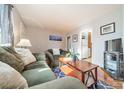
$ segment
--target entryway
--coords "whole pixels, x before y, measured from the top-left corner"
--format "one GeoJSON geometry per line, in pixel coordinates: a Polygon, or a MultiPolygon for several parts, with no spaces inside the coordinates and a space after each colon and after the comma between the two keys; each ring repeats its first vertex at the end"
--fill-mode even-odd
{"type": "Polygon", "coordinates": [[[81,45],[81,56],[82,60],[90,62],[92,62],[92,39],[91,39],[92,37],[92,33],[90,32],[82,32],[82,36],[81,45]]]}

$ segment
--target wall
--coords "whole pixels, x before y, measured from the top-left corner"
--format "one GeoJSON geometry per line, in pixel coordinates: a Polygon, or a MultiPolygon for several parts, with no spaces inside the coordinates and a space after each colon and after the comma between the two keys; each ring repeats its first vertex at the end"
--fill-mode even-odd
{"type": "Polygon", "coordinates": [[[67,34],[66,36],[71,36],[71,47],[74,51],[75,53],[79,53],[80,54],[79,58],[81,59],[83,55],[81,52],[82,50],[82,33],[85,32],[92,32],[92,26],[89,24],[85,24],[87,25],[84,25],[78,28],[73,30],[72,32],[67,34]],[[78,42],[73,42],[72,40],[72,36],[75,34],[79,35],[78,36],[78,42]]]}
{"type": "Polygon", "coordinates": [[[15,9],[17,8],[13,8],[12,11],[13,27],[14,37],[14,45],[17,46],[15,45],[19,42],[20,38],[23,38],[25,32],[25,28],[26,29],[24,24],[17,10],[15,9]]]}
{"type": "Polygon", "coordinates": [[[26,27],[23,22],[20,15],[15,7],[14,9],[13,7],[12,14],[13,23],[14,39],[14,43],[15,47],[16,45],[20,40],[22,38],[26,38],[30,40],[32,45],[33,46],[29,49],[33,52],[45,51],[46,50],[52,48],[60,48],[65,49],[65,37],[63,36],[66,36],[62,33],[53,31],[45,30],[42,29],[38,27],[26,27]],[[63,41],[62,42],[58,41],[49,41],[48,39],[49,35],[59,35],[63,37],[63,41]]]}
{"type": "Polygon", "coordinates": [[[93,28],[93,34],[92,32],[93,36],[93,55],[92,53],[93,57],[93,61],[96,65],[97,64],[102,67],[105,65],[103,65],[104,61],[104,57],[103,53],[105,49],[104,42],[108,40],[119,38],[122,38],[122,31],[123,33],[122,28],[122,11],[121,9],[117,11],[113,13],[112,13],[109,15],[105,17],[99,19],[94,23],[93,28]],[[100,35],[100,32],[99,34],[100,30],[99,27],[106,24],[110,23],[114,22],[115,22],[115,33],[108,34],[104,35],[100,35]]]}
{"type": "Polygon", "coordinates": [[[56,32],[54,31],[46,30],[36,27],[27,27],[26,35],[29,40],[31,41],[32,47],[29,49],[33,52],[37,52],[44,51],[48,49],[54,48],[58,48],[65,49],[65,38],[63,33],[56,32]],[[49,35],[58,35],[63,37],[63,41],[49,41],[49,35]]]}
{"type": "Polygon", "coordinates": [[[104,48],[104,41],[113,39],[118,38],[122,38],[122,31],[123,33],[122,28],[122,9],[119,9],[112,13],[104,15],[104,16],[97,19],[87,24],[83,25],[77,29],[76,29],[71,33],[67,34],[69,35],[73,35],[74,33],[78,34],[79,38],[78,36],[79,39],[78,42],[74,43],[72,41],[72,46],[76,51],[77,49],[77,52],[81,54],[81,33],[87,31],[91,31],[92,33],[92,56],[93,54],[92,61],[93,63],[97,64],[102,67],[105,65],[103,65],[104,61],[104,55],[103,57],[104,48]],[[116,32],[114,33],[104,35],[100,35],[100,26],[102,26],[109,23],[113,23],[111,22],[115,22],[116,25],[115,30],[116,28],[116,32]]]}

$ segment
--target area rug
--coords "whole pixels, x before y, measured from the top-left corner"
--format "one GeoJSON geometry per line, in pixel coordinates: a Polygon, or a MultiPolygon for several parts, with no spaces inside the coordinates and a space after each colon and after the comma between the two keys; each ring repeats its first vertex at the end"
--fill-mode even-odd
{"type": "MultiPolygon", "coordinates": [[[[115,88],[109,85],[103,81],[98,80],[96,84],[93,84],[93,85],[88,88],[90,89],[113,89],[115,88]]],[[[55,74],[57,78],[61,78],[67,76],[64,74],[65,73],[61,71],[59,67],[56,67],[52,69],[55,74]]]]}
{"type": "Polygon", "coordinates": [[[89,89],[114,89],[114,87],[113,87],[110,85],[109,85],[103,81],[99,80],[98,79],[97,83],[90,86],[89,89]]]}
{"type": "Polygon", "coordinates": [[[56,67],[52,69],[54,73],[57,78],[61,78],[67,76],[64,74],[65,73],[61,71],[59,67],[56,67]]]}

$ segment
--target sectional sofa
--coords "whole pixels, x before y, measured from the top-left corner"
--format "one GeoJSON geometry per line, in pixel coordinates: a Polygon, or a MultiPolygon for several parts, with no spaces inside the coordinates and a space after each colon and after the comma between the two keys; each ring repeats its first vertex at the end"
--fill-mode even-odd
{"type": "Polygon", "coordinates": [[[0,78],[2,82],[0,82],[0,88],[7,89],[5,88],[14,89],[19,89],[19,88],[23,89],[27,88],[34,89],[86,89],[85,85],[79,80],[75,78],[71,77],[66,77],[58,79],[56,79],[56,77],[50,68],[47,64],[46,60],[45,55],[42,51],[42,53],[35,53],[34,55],[36,59],[36,61],[29,64],[25,66],[24,65],[22,60],[21,59],[20,55],[16,52],[15,52],[14,48],[10,47],[0,47],[0,78]]]}
{"type": "Polygon", "coordinates": [[[50,68],[58,67],[59,66],[59,62],[57,61],[59,61],[59,57],[63,56],[67,56],[65,55],[69,52],[62,49],[59,49],[60,53],[60,55],[54,55],[53,50],[51,49],[49,49],[45,51],[45,55],[46,55],[47,62],[50,68]]]}

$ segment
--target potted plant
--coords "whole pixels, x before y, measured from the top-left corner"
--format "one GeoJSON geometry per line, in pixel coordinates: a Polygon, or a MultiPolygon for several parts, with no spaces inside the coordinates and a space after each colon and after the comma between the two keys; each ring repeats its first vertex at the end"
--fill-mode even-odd
{"type": "Polygon", "coordinates": [[[80,59],[77,57],[79,57],[79,53],[75,53],[71,50],[68,50],[70,51],[66,54],[66,58],[67,57],[73,58],[71,59],[75,62],[80,59]]]}

